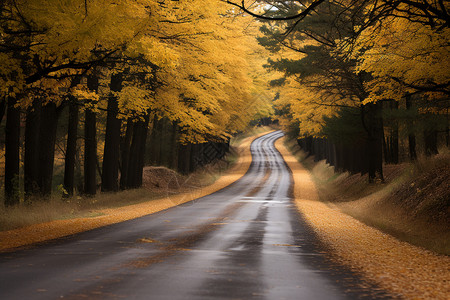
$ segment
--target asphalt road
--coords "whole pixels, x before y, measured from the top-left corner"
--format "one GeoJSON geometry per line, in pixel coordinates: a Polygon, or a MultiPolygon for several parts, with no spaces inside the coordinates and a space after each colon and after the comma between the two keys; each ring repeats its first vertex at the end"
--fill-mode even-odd
{"type": "Polygon", "coordinates": [[[256,139],[251,146],[253,161],[249,170],[244,177],[227,188],[206,197],[151,215],[52,241],[14,252],[0,254],[0,299],[9,299],[218,299],[329,299],[386,298],[385,294],[369,284],[362,287],[357,276],[344,268],[329,261],[326,250],[317,240],[314,234],[298,214],[290,197],[292,182],[291,174],[274,145],[274,141],[282,136],[282,132],[275,132],[256,139]]]}

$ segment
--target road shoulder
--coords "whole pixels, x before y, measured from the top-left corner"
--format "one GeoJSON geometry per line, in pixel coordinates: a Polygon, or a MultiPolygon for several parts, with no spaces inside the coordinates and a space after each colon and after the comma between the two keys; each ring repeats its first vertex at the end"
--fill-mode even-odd
{"type": "Polygon", "coordinates": [[[380,231],[366,225],[343,213],[336,207],[319,201],[317,190],[309,172],[299,163],[283,144],[284,137],[276,142],[276,147],[282,155],[293,174],[295,203],[298,210],[324,243],[331,249],[331,254],[334,259],[347,266],[391,293],[402,298],[413,299],[446,299],[450,293],[450,257],[436,254],[400,241],[380,231]]]}

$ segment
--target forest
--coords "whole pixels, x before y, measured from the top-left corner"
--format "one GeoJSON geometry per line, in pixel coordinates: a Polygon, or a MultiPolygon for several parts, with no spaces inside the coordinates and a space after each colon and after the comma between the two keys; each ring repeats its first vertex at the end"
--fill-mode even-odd
{"type": "Polygon", "coordinates": [[[262,68],[260,53],[263,49],[249,33],[258,29],[247,18],[230,14],[228,5],[215,1],[121,1],[113,3],[109,1],[1,1],[1,76],[1,119],[5,115],[4,131],[2,135],[5,205],[9,206],[34,198],[46,199],[54,189],[54,167],[63,165],[64,173],[62,192],[68,196],[74,194],[95,195],[98,190],[109,192],[140,187],[142,183],[142,169],[145,164],[162,165],[173,168],[181,173],[188,173],[200,166],[223,156],[227,150],[230,137],[258,115],[266,115],[272,110],[260,76],[262,68]]]}
{"type": "Polygon", "coordinates": [[[431,156],[449,147],[450,19],[448,12],[450,4],[442,0],[398,0],[227,1],[213,0],[197,1],[105,0],[3,0],[0,5],[0,106],[2,170],[5,207],[45,198],[56,192],[55,169],[64,169],[61,190],[66,197],[76,194],[88,195],[137,188],[142,185],[142,170],[145,165],[164,166],[185,174],[227,154],[230,137],[263,120],[275,121],[308,152],[318,160],[324,159],[338,171],[367,174],[370,182],[383,182],[383,165],[416,160],[420,155],[431,156]]]}

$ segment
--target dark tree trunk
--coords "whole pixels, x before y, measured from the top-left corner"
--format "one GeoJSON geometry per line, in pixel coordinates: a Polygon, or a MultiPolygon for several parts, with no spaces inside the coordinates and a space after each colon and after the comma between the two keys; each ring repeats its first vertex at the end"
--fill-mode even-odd
{"type": "Polygon", "coordinates": [[[446,142],[446,146],[449,147],[450,147],[450,131],[449,120],[449,116],[447,112],[446,128],[445,130],[446,142]]]}
{"type": "MultiPolygon", "coordinates": [[[[399,125],[397,119],[394,119],[393,121],[391,133],[391,146],[390,144],[391,152],[391,161],[394,165],[399,163],[399,125]]],[[[399,110],[398,109],[398,102],[396,101],[392,101],[391,104],[391,109],[395,111],[399,110]]]]}
{"type": "Polygon", "coordinates": [[[199,145],[197,144],[192,144],[191,147],[189,162],[189,173],[190,173],[194,172],[197,168],[199,163],[199,159],[198,155],[199,145]]]}
{"type": "Polygon", "coordinates": [[[84,193],[91,195],[96,195],[96,157],[97,153],[96,130],[96,114],[90,110],[86,108],[85,115],[85,139],[84,168],[84,193]]]}
{"type": "Polygon", "coordinates": [[[40,123],[41,117],[41,99],[37,97],[34,101],[32,106],[28,109],[26,117],[25,138],[24,168],[24,185],[25,199],[27,199],[31,196],[35,195],[39,193],[39,144],[40,123]]]}
{"type": "Polygon", "coordinates": [[[161,138],[160,125],[162,121],[163,120],[158,120],[158,118],[156,114],[155,114],[153,118],[151,136],[150,135],[149,148],[149,160],[148,162],[152,165],[159,165],[160,163],[160,154],[161,146],[160,148],[161,138]]]}
{"type": "MultiPolygon", "coordinates": [[[[411,161],[413,161],[417,160],[416,145],[416,137],[413,130],[411,129],[413,126],[413,120],[409,120],[407,125],[409,132],[408,132],[409,152],[409,156],[411,161]]],[[[411,111],[412,107],[412,103],[411,96],[409,95],[407,96],[406,97],[406,109],[411,111]]]]}
{"type": "Polygon", "coordinates": [[[178,160],[178,171],[182,174],[188,174],[189,172],[190,155],[191,149],[191,144],[189,143],[185,145],[181,144],[179,145],[178,160]]]}
{"type": "Polygon", "coordinates": [[[357,154],[355,158],[355,159],[357,163],[357,167],[356,172],[360,173],[364,173],[364,158],[365,150],[364,145],[360,145],[360,143],[357,148],[357,154]]]}
{"type": "MultiPolygon", "coordinates": [[[[121,121],[117,118],[118,112],[118,104],[117,97],[111,94],[108,100],[108,106],[106,130],[105,141],[103,165],[102,166],[102,192],[117,191],[119,187],[118,184],[119,160],[120,154],[120,137],[121,121]]],[[[122,80],[123,82],[122,74],[111,75],[111,82],[110,87],[111,91],[116,92],[120,91],[122,87],[122,80]]]]}
{"type": "Polygon", "coordinates": [[[5,205],[9,206],[17,204],[20,202],[19,191],[19,166],[20,158],[19,154],[20,150],[20,109],[15,107],[16,99],[12,98],[8,98],[7,116],[5,130],[5,205]]]}
{"type": "Polygon", "coordinates": [[[171,138],[169,128],[169,122],[167,118],[164,118],[160,120],[160,124],[159,128],[160,132],[160,142],[159,157],[160,163],[158,163],[162,166],[168,167],[169,166],[170,156],[169,158],[170,152],[170,148],[171,138]]]}
{"type": "Polygon", "coordinates": [[[133,136],[130,149],[130,154],[127,178],[127,188],[138,188],[142,186],[142,175],[144,163],[145,149],[146,138],[148,130],[149,117],[145,116],[145,121],[139,121],[134,124],[133,129],[133,136]]]}
{"type": "Polygon", "coordinates": [[[6,111],[6,102],[5,98],[4,98],[0,100],[0,123],[2,122],[4,115],[6,111]]]}
{"type": "Polygon", "coordinates": [[[39,180],[38,182],[41,195],[46,197],[51,195],[52,188],[53,169],[54,161],[55,145],[56,139],[57,123],[61,110],[57,108],[55,103],[50,102],[41,108],[41,123],[39,131],[39,180]]]}
{"type": "MultiPolygon", "coordinates": [[[[78,105],[77,100],[74,96],[69,93],[68,96],[69,116],[68,119],[68,132],[66,148],[64,170],[64,184],[63,182],[64,189],[67,193],[66,197],[67,196],[72,196],[74,192],[75,180],[75,166],[77,162],[77,142],[78,136],[79,114],[79,109],[78,105]]],[[[72,88],[79,84],[81,80],[81,76],[74,78],[71,83],[71,88],[72,88]]]]}
{"type": "MultiPolygon", "coordinates": [[[[388,127],[389,129],[388,136],[384,136],[383,137],[383,146],[384,152],[385,162],[391,164],[397,164],[399,160],[399,144],[398,137],[399,139],[398,126],[398,122],[395,116],[395,114],[391,114],[391,116],[388,121],[389,121],[388,127]]],[[[389,108],[391,112],[398,111],[398,102],[390,99],[389,104],[389,108]]],[[[384,130],[382,134],[384,135],[384,130]]]]}
{"type": "Polygon", "coordinates": [[[126,188],[136,188],[137,186],[138,177],[137,173],[139,168],[139,162],[138,153],[141,148],[142,136],[141,131],[142,133],[143,121],[139,121],[134,124],[133,128],[133,132],[131,144],[130,149],[129,162],[127,174],[127,181],[126,188]]]}
{"type": "Polygon", "coordinates": [[[130,154],[131,143],[133,134],[133,128],[134,124],[132,119],[130,117],[127,122],[126,132],[121,144],[121,166],[120,187],[121,189],[125,189],[127,188],[128,178],[128,173],[130,154]]]}
{"type": "MultiPolygon", "coordinates": [[[[84,193],[90,195],[96,195],[96,174],[97,152],[96,129],[96,113],[89,109],[86,109],[85,114],[85,139],[84,168],[84,193]]],[[[98,91],[98,78],[94,75],[92,75],[87,77],[87,85],[90,91],[98,91]]]]}
{"type": "Polygon", "coordinates": [[[446,121],[446,127],[445,132],[446,142],[446,146],[449,147],[450,147],[450,129],[449,122],[450,124],[449,115],[449,111],[447,108],[446,121]]]}
{"type": "Polygon", "coordinates": [[[382,151],[383,128],[381,112],[381,104],[379,103],[365,105],[368,109],[365,128],[367,128],[368,140],[368,145],[367,143],[368,150],[367,154],[368,166],[369,182],[373,182],[378,179],[384,181],[382,166],[382,151]]]}
{"type": "Polygon", "coordinates": [[[336,170],[337,172],[341,172],[344,171],[343,164],[343,147],[342,142],[337,142],[336,146],[335,144],[336,156],[336,160],[335,164],[336,170]]]}
{"type": "Polygon", "coordinates": [[[142,141],[140,145],[141,146],[138,153],[138,170],[136,174],[137,175],[137,179],[136,181],[137,187],[141,187],[143,182],[143,169],[145,165],[145,154],[147,138],[148,134],[149,120],[149,115],[145,115],[144,121],[142,129],[140,133],[141,135],[141,139],[142,141]]]}
{"type": "Polygon", "coordinates": [[[178,141],[177,143],[178,135],[178,127],[176,123],[173,123],[171,129],[171,139],[170,147],[169,152],[170,150],[169,157],[169,168],[176,170],[177,169],[178,161],[178,141]]]}
{"type": "Polygon", "coordinates": [[[69,112],[68,129],[68,133],[66,151],[65,159],[64,182],[64,188],[68,195],[73,195],[74,188],[75,172],[75,166],[77,150],[78,127],[79,119],[79,108],[77,104],[74,96],[69,96],[69,112]]]}
{"type": "Polygon", "coordinates": [[[409,150],[409,155],[411,160],[413,161],[417,160],[416,145],[416,139],[414,134],[409,134],[408,138],[409,150]]]}
{"type": "Polygon", "coordinates": [[[438,154],[437,143],[437,131],[432,129],[429,129],[424,131],[424,135],[425,155],[429,157],[438,154]]]}
{"type": "Polygon", "coordinates": [[[384,159],[385,163],[389,164],[390,162],[390,148],[389,150],[390,144],[390,140],[389,136],[384,136],[383,141],[383,151],[384,159]]]}

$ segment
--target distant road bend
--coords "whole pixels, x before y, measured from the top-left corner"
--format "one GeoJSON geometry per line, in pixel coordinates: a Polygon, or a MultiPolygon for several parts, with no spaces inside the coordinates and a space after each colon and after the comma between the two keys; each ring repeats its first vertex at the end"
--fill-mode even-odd
{"type": "Polygon", "coordinates": [[[290,171],[274,146],[275,141],[284,135],[278,131],[259,137],[251,145],[253,161],[247,174],[229,187],[203,198],[157,213],[136,219],[100,228],[14,252],[0,254],[0,299],[192,299],[338,299],[373,298],[369,288],[358,287],[359,279],[352,273],[339,266],[328,263],[324,251],[298,213],[290,197],[292,179],[290,171]]]}

